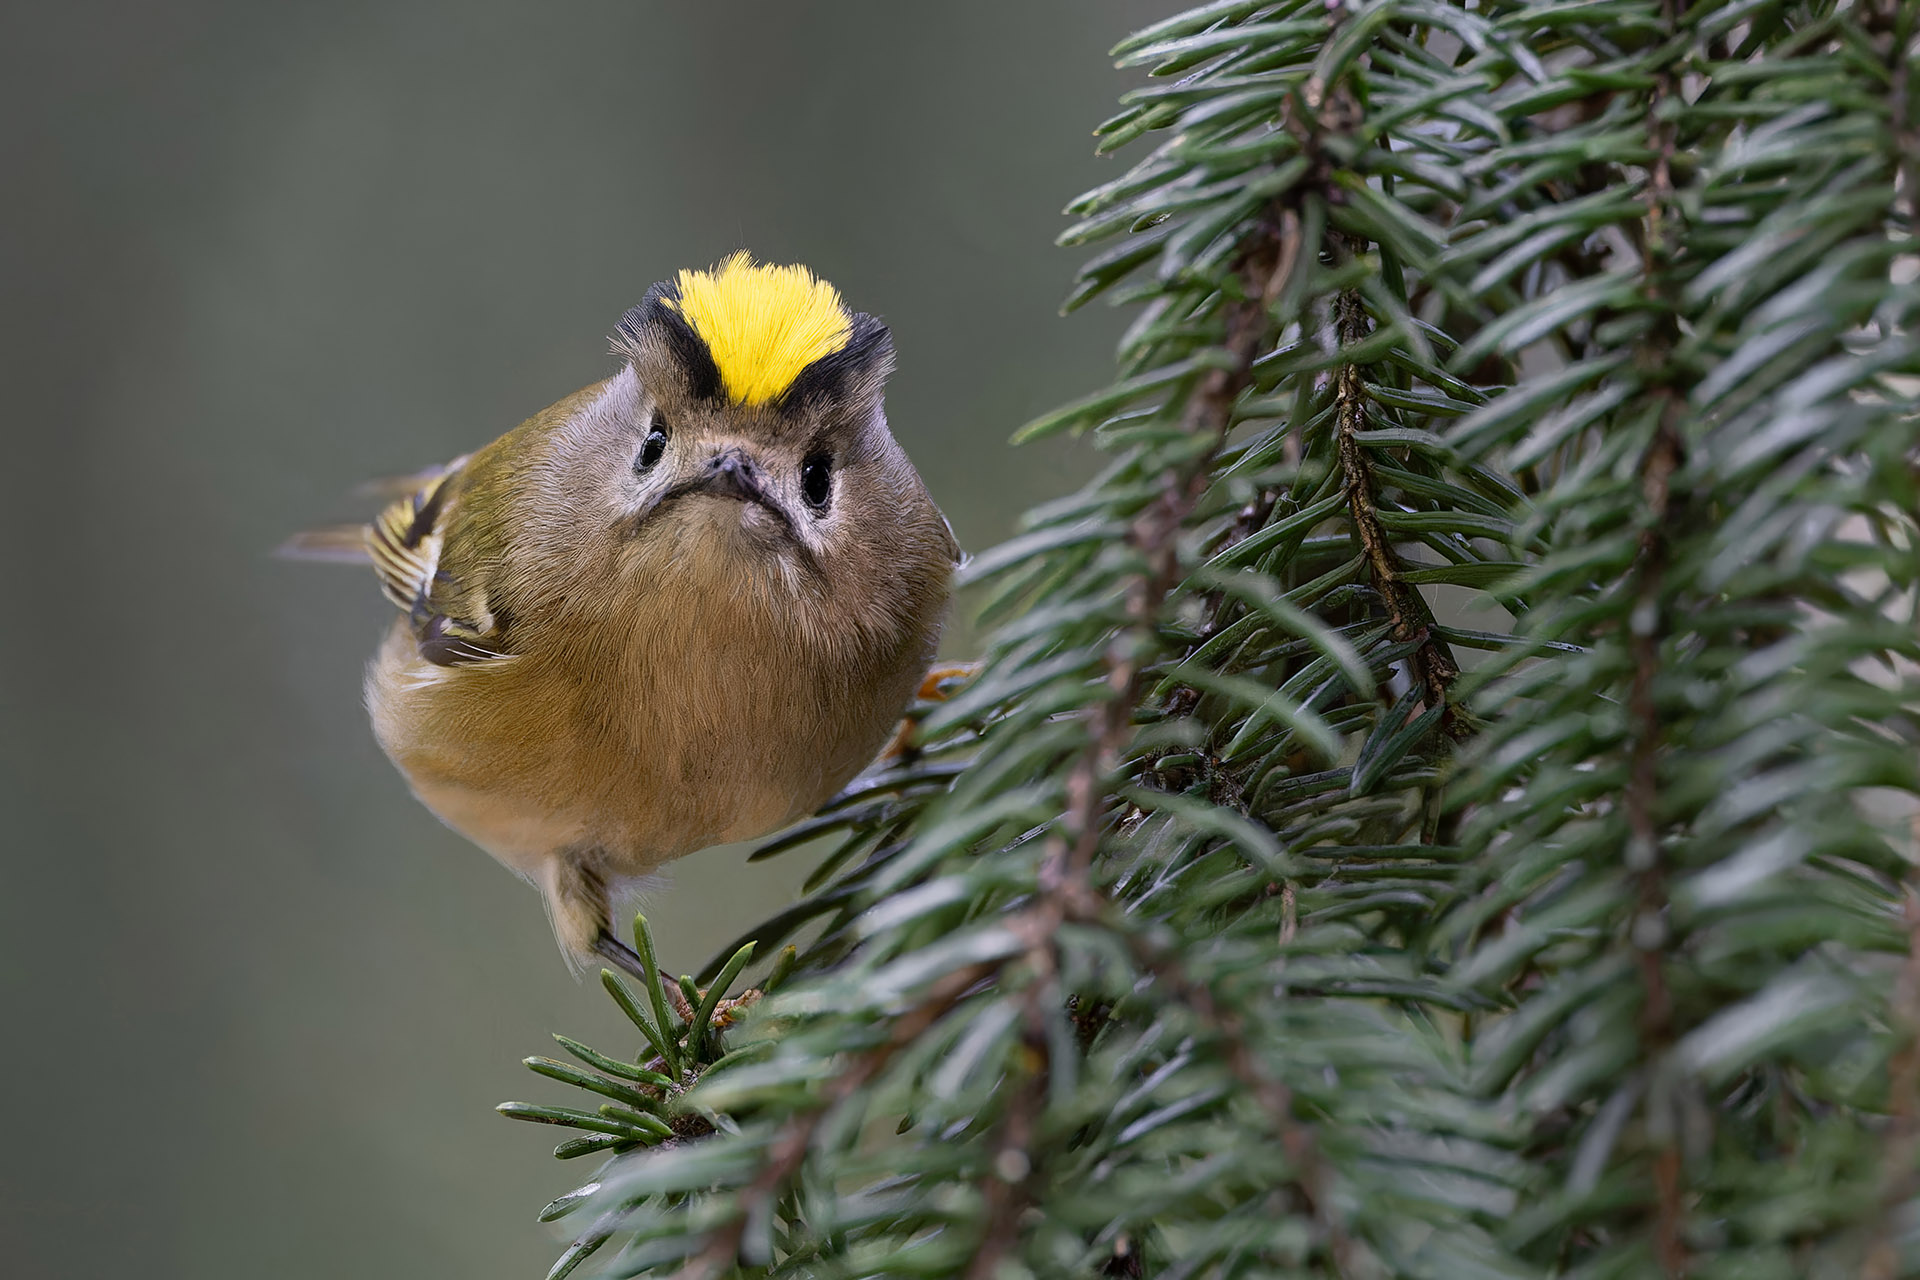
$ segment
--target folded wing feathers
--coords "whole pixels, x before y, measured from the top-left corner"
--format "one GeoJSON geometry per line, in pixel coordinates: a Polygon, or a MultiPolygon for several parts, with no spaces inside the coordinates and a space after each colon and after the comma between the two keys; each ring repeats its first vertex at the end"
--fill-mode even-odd
{"type": "Polygon", "coordinates": [[[398,607],[411,613],[429,592],[438,561],[442,539],[433,524],[440,513],[451,472],[385,507],[366,529],[368,552],[385,595],[398,607]]]}

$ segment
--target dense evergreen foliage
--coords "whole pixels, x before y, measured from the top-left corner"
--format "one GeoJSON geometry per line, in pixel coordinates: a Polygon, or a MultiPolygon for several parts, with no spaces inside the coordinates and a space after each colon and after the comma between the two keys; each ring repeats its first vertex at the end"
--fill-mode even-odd
{"type": "Polygon", "coordinates": [[[1071,303],[1107,296],[1134,309],[1115,384],[1024,429],[1083,434],[1111,465],[967,571],[995,629],[982,674],[923,715],[916,751],[762,853],[833,842],[802,903],[749,936],[776,970],[736,1004],[717,1003],[748,962],[733,943],[720,981],[617,995],[645,1036],[640,1055],[535,1065],[598,1094],[585,1109],[510,1108],[587,1130],[557,1153],[612,1157],[550,1212],[578,1234],[555,1274],[1099,1276],[1873,1276],[1920,1275],[1920,970],[1911,963],[1920,735],[1915,185],[1920,173],[1913,4],[1892,0],[1225,0],[1141,31],[1115,53],[1154,74],[1098,132],[1100,150],[1151,148],[1114,181],[1074,202],[1068,242],[1099,246],[1071,303]]]}

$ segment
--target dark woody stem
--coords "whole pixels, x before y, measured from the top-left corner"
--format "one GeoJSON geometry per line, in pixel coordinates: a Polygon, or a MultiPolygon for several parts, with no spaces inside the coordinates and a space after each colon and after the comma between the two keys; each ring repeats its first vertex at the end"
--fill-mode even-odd
{"type": "MultiPolygon", "coordinates": [[[[1448,701],[1449,692],[1460,671],[1448,647],[1434,634],[1432,613],[1418,590],[1404,579],[1404,565],[1380,519],[1375,500],[1376,486],[1370,462],[1357,434],[1366,429],[1367,395],[1359,366],[1350,363],[1341,366],[1335,375],[1336,454],[1342,471],[1347,509],[1355,534],[1368,561],[1374,584],[1386,605],[1396,641],[1419,641],[1408,660],[1412,676],[1422,689],[1427,707],[1441,707],[1441,729],[1456,740],[1467,736],[1467,726],[1448,701]]],[[[1357,292],[1348,290],[1334,298],[1336,329],[1342,347],[1353,347],[1367,337],[1371,327],[1357,292]]]]}

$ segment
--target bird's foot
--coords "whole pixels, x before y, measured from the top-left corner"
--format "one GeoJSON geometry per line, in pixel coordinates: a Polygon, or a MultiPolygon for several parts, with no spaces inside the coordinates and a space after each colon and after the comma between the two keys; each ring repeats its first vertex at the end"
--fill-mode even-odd
{"type": "MultiPolygon", "coordinates": [[[[929,669],[916,693],[917,701],[935,703],[947,701],[980,671],[982,663],[941,663],[929,669]]],[[[916,749],[912,740],[917,717],[910,715],[902,718],[888,744],[878,757],[878,762],[883,768],[911,759],[916,749]]]]}
{"type": "Polygon", "coordinates": [[[965,684],[977,676],[983,665],[978,662],[936,664],[930,668],[917,692],[917,698],[922,701],[939,702],[947,701],[965,684]]]}

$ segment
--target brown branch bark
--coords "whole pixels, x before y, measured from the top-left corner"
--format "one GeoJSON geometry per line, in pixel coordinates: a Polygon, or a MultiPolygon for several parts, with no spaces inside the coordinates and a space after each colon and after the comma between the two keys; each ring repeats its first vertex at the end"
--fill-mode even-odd
{"type": "MultiPolygon", "coordinates": [[[[1644,992],[1640,1021],[1642,1043],[1658,1055],[1673,1043],[1672,1001],[1664,970],[1668,939],[1666,882],[1659,855],[1658,768],[1663,729],[1654,689],[1660,665],[1661,596],[1667,550],[1662,529],[1670,507],[1670,481],[1681,459],[1679,439],[1665,419],[1677,415],[1679,400],[1669,397],[1669,409],[1640,467],[1648,526],[1642,531],[1635,571],[1638,581],[1629,626],[1629,647],[1633,668],[1627,708],[1633,729],[1624,807],[1629,832],[1625,860],[1636,881],[1636,910],[1630,933],[1644,992]]],[[[1683,1236],[1686,1188],[1675,1125],[1659,1126],[1654,1136],[1655,1256],[1667,1276],[1685,1276],[1690,1264],[1683,1236]]]]}
{"type": "MultiPolygon", "coordinates": [[[[1672,480],[1685,458],[1679,426],[1686,409],[1684,396],[1672,386],[1660,386],[1661,408],[1654,436],[1639,462],[1644,522],[1630,576],[1634,601],[1628,620],[1627,644],[1632,666],[1627,706],[1631,735],[1623,806],[1629,834],[1624,860],[1635,881],[1635,912],[1629,931],[1644,994],[1639,1023],[1642,1045],[1656,1056],[1666,1054],[1675,1039],[1672,999],[1665,972],[1669,942],[1667,885],[1660,855],[1659,776],[1663,726],[1654,686],[1659,673],[1661,642],[1667,628],[1663,597],[1673,503],[1672,480]]],[[[1661,105],[1679,94],[1677,72],[1668,66],[1658,72],[1646,121],[1653,151],[1640,246],[1646,294],[1668,315],[1642,341],[1635,360],[1644,375],[1658,380],[1668,368],[1675,329],[1665,277],[1668,263],[1677,250],[1670,221],[1677,209],[1671,172],[1678,132],[1661,105]]],[[[1692,1265],[1684,1233],[1688,1191],[1676,1122],[1649,1126],[1653,1156],[1654,1201],[1653,1250],[1657,1264],[1667,1277],[1685,1277],[1692,1265]]],[[[1664,0],[1661,11],[1670,34],[1679,22],[1674,0],[1664,0]]]]}
{"type": "MultiPolygon", "coordinates": [[[[1469,729],[1449,701],[1449,692],[1460,671],[1449,648],[1432,633],[1432,613],[1416,588],[1404,579],[1404,566],[1380,519],[1375,501],[1376,488],[1371,465],[1356,434],[1366,429],[1366,394],[1358,365],[1345,364],[1335,373],[1336,454],[1342,471],[1346,504],[1355,534],[1367,558],[1374,584],[1386,604],[1396,641],[1420,641],[1409,658],[1411,674],[1422,689],[1426,707],[1441,707],[1441,730],[1456,740],[1466,737],[1469,729]]],[[[1371,329],[1357,292],[1345,291],[1334,299],[1337,336],[1343,347],[1355,345],[1366,337],[1371,329]]]]}
{"type": "Polygon", "coordinates": [[[1141,692],[1142,659],[1156,645],[1161,606],[1181,579],[1177,545],[1181,528],[1208,487],[1211,464],[1232,425],[1232,406],[1249,383],[1251,367],[1272,327],[1267,310],[1300,258],[1299,220],[1281,215],[1277,232],[1270,229],[1243,254],[1240,271],[1251,298],[1229,306],[1225,344],[1229,364],[1209,370],[1184,409],[1181,426],[1188,435],[1210,434],[1212,446],[1181,467],[1164,472],[1158,494],[1131,523],[1126,539],[1141,555],[1145,570],[1135,576],[1127,594],[1127,626],[1116,635],[1105,654],[1107,696],[1091,714],[1089,745],[1067,780],[1063,832],[1050,843],[1040,874],[1043,892],[1061,887],[1068,877],[1083,878],[1097,848],[1105,795],[1103,784],[1132,738],[1132,716],[1141,692]]]}
{"type": "MultiPolygon", "coordinates": [[[[1904,912],[1909,953],[1893,992],[1891,1007],[1895,1028],[1904,1040],[1890,1062],[1888,1074],[1890,1125],[1882,1155],[1880,1213],[1864,1260],[1862,1280],[1895,1280],[1901,1271],[1895,1220],[1903,1206],[1920,1191],[1920,890],[1911,874],[1904,888],[1904,912]]],[[[1911,823],[1915,841],[1920,843],[1920,817],[1911,823]]]]}
{"type": "MultiPolygon", "coordinates": [[[[1177,542],[1186,520],[1208,488],[1211,463],[1231,429],[1233,406],[1250,381],[1252,364],[1272,331],[1269,306],[1300,257],[1298,217],[1283,216],[1243,251],[1238,269],[1251,298],[1229,305],[1225,343],[1229,361],[1207,373],[1183,410],[1182,428],[1189,435],[1207,435],[1210,446],[1181,466],[1162,473],[1159,493],[1133,521],[1126,536],[1144,566],[1128,586],[1126,625],[1111,641],[1104,656],[1106,697],[1088,713],[1088,744],[1075,763],[1065,784],[1066,804],[1059,830],[1048,839],[1039,874],[1040,898],[1021,923],[1030,938],[1025,955],[1033,974],[1027,995],[1028,1051],[1045,1057],[1044,1000],[1058,1000],[1054,950],[1059,927],[1069,919],[1100,919],[1107,901],[1092,885],[1088,874],[1098,848],[1108,793],[1106,784],[1133,739],[1133,713],[1143,691],[1143,666],[1157,644],[1162,605],[1182,579],[1177,542]]],[[[988,1220],[967,1272],[968,1280],[991,1280],[1003,1258],[1018,1245],[1019,1219],[1026,1206],[1032,1132],[1043,1104],[1044,1073],[1036,1069],[1021,1075],[997,1131],[996,1154],[985,1190],[988,1220]]]]}
{"type": "Polygon", "coordinates": [[[1045,1031],[1046,1001],[1058,999],[1057,983],[1053,980],[1051,944],[1044,948],[1045,975],[1037,975],[1026,991],[1024,1016],[1026,1027],[1013,1077],[1009,1082],[1012,1097],[998,1126],[984,1194],[988,1214],[982,1236],[966,1272],[967,1280],[995,1280],[1002,1260],[1017,1246],[1021,1217],[1031,1201],[1030,1180],[1034,1172],[1032,1142],[1044,1102],[1047,1037],[1045,1031]]]}
{"type": "MultiPolygon", "coordinates": [[[[1902,1208],[1920,1192],[1920,874],[1909,872],[1904,889],[1904,912],[1909,953],[1893,992],[1890,1013],[1903,1042],[1890,1061],[1888,1072],[1890,1127],[1883,1145],[1879,1212],[1863,1263],[1862,1280],[1892,1280],[1901,1273],[1899,1251],[1895,1241],[1896,1220],[1902,1208]]],[[[1904,214],[1908,239],[1920,232],[1920,132],[1913,123],[1910,47],[1915,38],[1915,23],[1909,15],[1903,24],[1903,0],[1882,0],[1867,7],[1864,24],[1873,36],[1884,40],[1889,72],[1888,110],[1895,147],[1896,216],[1904,214]]],[[[1920,850],[1920,816],[1909,824],[1912,844],[1920,850]]]]}

